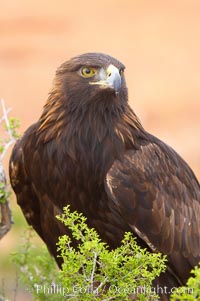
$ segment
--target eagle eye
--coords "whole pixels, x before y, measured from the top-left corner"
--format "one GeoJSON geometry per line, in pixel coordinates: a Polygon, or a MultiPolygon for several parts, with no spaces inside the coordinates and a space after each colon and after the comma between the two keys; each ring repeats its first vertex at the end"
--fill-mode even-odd
{"type": "Polygon", "coordinates": [[[88,78],[94,76],[97,72],[97,70],[95,68],[91,67],[82,67],[81,70],[81,74],[83,77],[88,78]]]}
{"type": "Polygon", "coordinates": [[[122,68],[120,68],[119,72],[120,76],[122,76],[124,72],[124,69],[122,68]]]}

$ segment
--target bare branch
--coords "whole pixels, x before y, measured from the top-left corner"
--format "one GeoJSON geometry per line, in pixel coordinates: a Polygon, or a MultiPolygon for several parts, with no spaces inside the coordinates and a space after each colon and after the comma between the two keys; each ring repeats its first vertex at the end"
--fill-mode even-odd
{"type": "Polygon", "coordinates": [[[13,138],[13,139],[8,142],[4,145],[4,149],[1,155],[0,156],[0,161],[2,161],[6,154],[11,145],[17,141],[13,138]]]}
{"type": "Polygon", "coordinates": [[[1,103],[3,115],[4,120],[5,120],[7,132],[8,132],[10,140],[14,139],[13,138],[12,133],[10,129],[9,124],[8,113],[6,109],[4,99],[1,99],[1,103]]]}
{"type": "Polygon", "coordinates": [[[91,275],[90,284],[90,288],[92,293],[93,292],[94,286],[94,275],[96,267],[97,259],[97,254],[98,253],[94,252],[93,267],[91,275]]]}
{"type": "Polygon", "coordinates": [[[0,204],[0,214],[1,218],[0,225],[0,239],[10,230],[12,222],[12,219],[10,207],[8,202],[5,202],[0,204]]]}
{"type": "Polygon", "coordinates": [[[11,145],[17,140],[14,136],[10,127],[10,121],[9,123],[8,113],[12,110],[10,109],[6,109],[5,103],[3,99],[1,99],[0,104],[1,104],[3,116],[0,119],[0,123],[5,122],[6,128],[5,130],[8,137],[9,138],[3,139],[2,140],[1,145],[2,147],[0,157],[0,210],[0,239],[10,230],[12,222],[11,209],[10,211],[9,200],[9,193],[7,189],[7,185],[6,176],[3,166],[2,161],[11,145]]]}
{"type": "MultiPolygon", "coordinates": [[[[12,108],[10,108],[6,110],[6,115],[8,115],[12,110],[12,108]]],[[[5,119],[3,115],[0,119],[0,123],[2,123],[5,119]]]]}

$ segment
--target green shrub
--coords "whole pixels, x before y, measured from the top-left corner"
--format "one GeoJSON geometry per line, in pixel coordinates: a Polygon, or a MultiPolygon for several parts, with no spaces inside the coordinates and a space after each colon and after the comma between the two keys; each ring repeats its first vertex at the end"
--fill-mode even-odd
{"type": "Polygon", "coordinates": [[[190,273],[194,275],[190,277],[187,282],[187,285],[176,289],[171,297],[171,301],[178,301],[176,300],[185,301],[200,301],[200,267],[195,267],[190,273]]]}
{"type": "MultiPolygon", "coordinates": [[[[18,252],[13,255],[13,260],[21,271],[19,276],[26,287],[32,294],[35,300],[60,300],[61,296],[67,300],[79,301],[100,300],[130,300],[129,295],[143,289],[142,293],[138,294],[138,300],[147,300],[151,293],[151,281],[165,269],[165,258],[160,254],[153,254],[144,249],[140,248],[137,244],[131,233],[126,233],[120,247],[114,250],[109,250],[108,246],[101,241],[97,233],[94,229],[89,229],[86,223],[86,219],[83,215],[76,212],[70,212],[69,207],[65,207],[63,215],[56,217],[62,222],[72,231],[72,235],[79,243],[77,250],[72,246],[70,237],[65,235],[59,238],[58,247],[58,256],[62,257],[63,261],[62,269],[59,271],[45,247],[38,249],[31,243],[32,232],[29,229],[18,252]]],[[[156,299],[154,295],[151,298],[156,299]]]]}

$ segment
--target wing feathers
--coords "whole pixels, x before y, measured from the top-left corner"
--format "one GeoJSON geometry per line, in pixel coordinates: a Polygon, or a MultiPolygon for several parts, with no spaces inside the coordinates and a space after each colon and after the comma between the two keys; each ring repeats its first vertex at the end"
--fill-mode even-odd
{"type": "MultiPolygon", "coordinates": [[[[189,265],[200,262],[200,192],[199,185],[193,173],[183,160],[172,150],[162,143],[148,143],[136,151],[130,150],[125,153],[124,158],[120,161],[116,160],[107,174],[105,182],[105,188],[108,195],[117,209],[136,234],[145,241],[148,246],[153,250],[158,250],[168,255],[169,259],[173,257],[178,252],[180,255],[179,262],[175,260],[175,264],[179,265],[174,268],[178,273],[182,270],[180,265],[189,265]]],[[[189,268],[186,273],[189,275],[189,268]]]]}

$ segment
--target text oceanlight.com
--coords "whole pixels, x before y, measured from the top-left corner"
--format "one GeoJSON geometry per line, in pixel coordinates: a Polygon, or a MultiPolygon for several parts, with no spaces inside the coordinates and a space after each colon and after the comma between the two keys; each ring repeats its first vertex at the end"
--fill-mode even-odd
{"type": "MultiPolygon", "coordinates": [[[[34,289],[37,294],[52,295],[62,295],[63,297],[80,295],[89,294],[98,295],[102,293],[102,288],[101,286],[101,291],[90,286],[83,287],[76,285],[73,286],[69,288],[63,286],[58,284],[47,285],[43,285],[35,284],[34,289]]],[[[172,293],[178,288],[170,288],[170,290],[167,286],[161,287],[157,285],[157,286],[153,288],[144,286],[141,286],[136,288],[132,288],[129,286],[125,286],[121,287],[119,286],[111,285],[110,288],[106,287],[106,290],[108,290],[112,292],[112,294],[116,294],[125,293],[129,295],[132,294],[145,294],[155,295],[172,293]]],[[[179,292],[188,293],[192,295],[193,293],[193,289],[191,288],[181,288],[180,287],[179,292]]]]}

